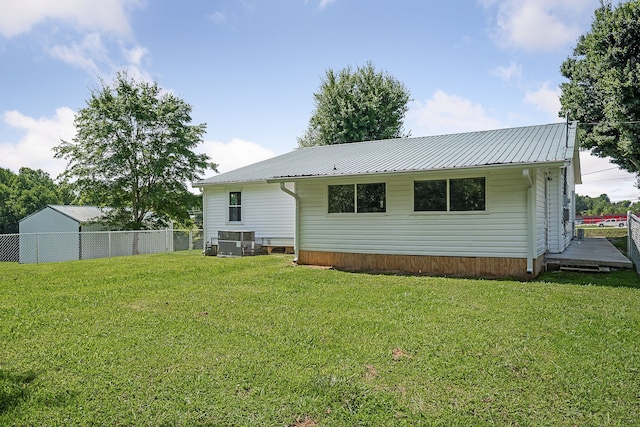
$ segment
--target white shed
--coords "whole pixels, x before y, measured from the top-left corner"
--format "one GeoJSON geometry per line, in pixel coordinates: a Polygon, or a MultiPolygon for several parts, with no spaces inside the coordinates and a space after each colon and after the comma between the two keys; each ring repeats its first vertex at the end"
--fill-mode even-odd
{"type": "Polygon", "coordinates": [[[20,242],[20,254],[19,259],[21,263],[33,263],[43,259],[47,261],[64,261],[81,259],[82,244],[80,232],[105,230],[105,227],[99,222],[104,213],[100,208],[93,206],[48,205],[41,210],[24,218],[19,222],[20,242]]]}

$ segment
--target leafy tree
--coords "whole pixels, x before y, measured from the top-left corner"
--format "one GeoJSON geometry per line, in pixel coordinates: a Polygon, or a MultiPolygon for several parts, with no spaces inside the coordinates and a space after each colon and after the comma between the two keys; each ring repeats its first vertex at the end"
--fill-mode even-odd
{"type": "Polygon", "coordinates": [[[111,221],[129,229],[142,229],[158,223],[163,224],[169,219],[186,220],[193,203],[193,195],[188,191],[187,183],[199,179],[207,168],[216,169],[216,165],[209,162],[210,158],[204,154],[197,154],[192,151],[201,141],[206,128],[206,124],[190,125],[192,107],[176,96],[162,90],[156,82],[152,83],[130,79],[125,72],[119,72],[111,86],[103,82],[101,87],[92,91],[86,107],[77,112],[74,123],[78,131],[72,141],[62,141],[55,149],[55,157],[69,160],[67,168],[61,176],[78,191],[82,200],[103,207],[111,207],[111,221]]]}
{"type": "Polygon", "coordinates": [[[9,203],[15,216],[20,219],[38,211],[50,204],[62,204],[62,199],[58,187],[49,174],[40,169],[36,170],[24,167],[20,169],[14,181],[11,192],[9,203]]]}
{"type": "Polygon", "coordinates": [[[633,203],[629,200],[625,200],[618,202],[612,202],[607,194],[602,194],[595,198],[587,196],[576,195],[576,213],[579,215],[592,215],[594,216],[606,214],[623,214],[630,210],[635,213],[640,213],[640,202],[633,203]]]}
{"type": "Polygon", "coordinates": [[[590,31],[580,37],[572,55],[563,62],[560,73],[570,81],[561,84],[562,93],[560,99],[562,107],[560,115],[569,113],[572,118],[581,122],[580,139],[583,147],[602,157],[611,156],[612,161],[627,171],[638,174],[640,170],[640,0],[622,2],[613,8],[610,1],[601,1],[600,7],[596,10],[590,31]]]}
{"type": "Polygon", "coordinates": [[[321,82],[319,91],[314,94],[315,108],[304,135],[298,138],[299,147],[326,145],[393,138],[408,136],[404,134],[403,123],[410,95],[403,83],[386,73],[376,71],[374,66],[369,62],[363,67],[358,67],[354,72],[349,66],[336,73],[330,68],[321,82]]]}
{"type": "Polygon", "coordinates": [[[9,201],[11,194],[11,190],[15,179],[15,175],[11,170],[4,168],[0,168],[0,234],[4,234],[15,233],[17,229],[17,221],[9,205],[9,201]]]}
{"type": "Polygon", "coordinates": [[[50,204],[64,204],[69,203],[69,197],[73,196],[61,186],[55,183],[53,179],[45,171],[22,167],[17,175],[8,169],[0,168],[0,234],[15,233],[19,232],[19,221],[25,217],[40,210],[50,204]]]}

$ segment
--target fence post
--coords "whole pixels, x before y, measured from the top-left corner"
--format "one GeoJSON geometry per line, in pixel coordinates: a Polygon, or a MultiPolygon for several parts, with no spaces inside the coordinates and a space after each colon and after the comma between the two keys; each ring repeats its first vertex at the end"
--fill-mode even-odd
{"type": "Polygon", "coordinates": [[[111,258],[111,236],[112,232],[110,231],[108,231],[108,258],[111,258]]]}
{"type": "Polygon", "coordinates": [[[37,233],[36,236],[36,264],[40,263],[39,262],[39,233],[37,233]]]}
{"type": "Polygon", "coordinates": [[[191,228],[189,231],[189,252],[192,252],[193,248],[193,231],[191,228]]]}
{"type": "Polygon", "coordinates": [[[169,254],[169,230],[167,227],[165,230],[165,253],[169,254]]]}

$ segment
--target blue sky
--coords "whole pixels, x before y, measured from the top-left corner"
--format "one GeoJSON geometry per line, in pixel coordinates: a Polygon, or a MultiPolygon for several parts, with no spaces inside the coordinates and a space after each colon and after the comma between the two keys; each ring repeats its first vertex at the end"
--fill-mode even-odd
{"type": "MultiPolygon", "coordinates": [[[[53,159],[51,147],[74,136],[73,118],[76,111],[85,106],[90,90],[122,69],[140,79],[154,80],[193,106],[194,123],[208,123],[205,141],[197,150],[209,154],[223,172],[295,149],[313,111],[313,96],[326,70],[365,65],[367,61],[405,83],[412,97],[404,128],[418,136],[558,122],[560,65],[570,53],[579,35],[588,30],[599,0],[387,0],[227,0],[223,1],[115,0],[0,0],[0,165],[16,171],[22,166],[44,169],[54,177],[64,170],[65,161],[53,159]]],[[[640,191],[633,187],[634,176],[617,170],[612,164],[584,153],[582,157],[583,182],[577,189],[578,194],[596,196],[605,192],[614,200],[638,200],[640,191]]]]}

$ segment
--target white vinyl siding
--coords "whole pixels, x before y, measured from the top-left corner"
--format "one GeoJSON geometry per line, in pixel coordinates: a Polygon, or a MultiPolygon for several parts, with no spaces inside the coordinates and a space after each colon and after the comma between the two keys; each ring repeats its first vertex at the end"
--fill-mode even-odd
{"type": "MultiPolygon", "coordinates": [[[[293,239],[295,224],[295,199],[281,190],[278,184],[256,183],[252,184],[232,185],[214,185],[204,187],[205,241],[217,244],[217,231],[224,230],[255,231],[256,240],[259,244],[262,238],[286,238],[293,239]],[[229,192],[242,191],[242,222],[228,222],[229,192]]],[[[286,188],[293,189],[292,184],[288,184],[286,188]]]]}
{"type": "Polygon", "coordinates": [[[546,170],[538,169],[536,175],[535,187],[536,197],[536,226],[535,230],[536,238],[536,246],[537,250],[536,257],[540,256],[546,252],[548,248],[549,230],[548,228],[549,224],[546,220],[548,213],[549,205],[546,199],[548,183],[547,176],[546,170]]]}
{"type": "Polygon", "coordinates": [[[548,188],[548,200],[549,244],[548,251],[551,253],[560,253],[565,250],[573,237],[573,233],[575,213],[575,208],[574,175],[572,167],[567,167],[567,176],[565,185],[564,169],[560,168],[549,171],[549,178],[547,182],[548,188]],[[564,209],[567,208],[569,217],[568,221],[564,221],[564,209]]]}
{"type": "Polygon", "coordinates": [[[549,206],[548,210],[549,236],[549,241],[548,252],[553,253],[560,253],[565,248],[560,248],[561,235],[562,231],[562,169],[554,169],[549,172],[549,178],[547,183],[548,187],[548,192],[547,194],[549,206]]]}
{"type": "Polygon", "coordinates": [[[298,181],[297,190],[301,200],[300,225],[300,250],[315,251],[417,255],[525,258],[527,254],[526,237],[526,203],[527,187],[520,168],[479,174],[477,171],[436,173],[396,174],[385,175],[387,204],[387,213],[360,215],[337,215],[327,214],[327,185],[347,184],[380,181],[374,177],[318,179],[298,181]],[[414,181],[437,179],[481,177],[486,177],[486,211],[477,212],[414,212],[413,195],[414,181]]]}

